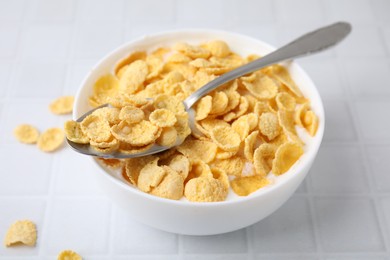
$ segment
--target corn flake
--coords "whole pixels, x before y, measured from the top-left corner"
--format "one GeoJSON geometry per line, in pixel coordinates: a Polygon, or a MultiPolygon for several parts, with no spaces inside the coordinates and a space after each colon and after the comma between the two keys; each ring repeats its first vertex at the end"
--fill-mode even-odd
{"type": "Polygon", "coordinates": [[[112,134],[119,140],[127,143],[133,146],[144,146],[152,143],[159,137],[160,131],[159,133],[160,128],[154,125],[150,121],[143,120],[137,123],[131,124],[126,121],[123,121],[117,125],[114,125],[111,129],[112,134]]]}
{"type": "Polygon", "coordinates": [[[176,143],[178,135],[175,127],[165,127],[161,129],[163,130],[162,131],[160,135],[157,139],[156,142],[158,145],[165,146],[169,147],[174,145],[176,143]]]}
{"type": "Polygon", "coordinates": [[[278,91],[278,87],[274,81],[269,77],[268,76],[263,74],[257,73],[256,78],[253,82],[249,82],[243,81],[243,85],[245,86],[248,91],[256,97],[263,100],[267,99],[271,99],[275,97],[278,91]]]}
{"type": "Polygon", "coordinates": [[[28,220],[20,220],[15,222],[9,227],[4,240],[4,245],[7,247],[13,246],[21,243],[22,244],[29,246],[35,246],[37,238],[37,232],[35,224],[32,221],[28,220]]]}
{"type": "Polygon", "coordinates": [[[38,140],[39,136],[39,132],[36,128],[31,125],[25,124],[23,124],[16,127],[13,132],[14,135],[19,142],[29,144],[35,144],[38,140]]]}
{"type": "Polygon", "coordinates": [[[124,106],[126,107],[122,107],[118,116],[120,120],[125,120],[129,123],[138,123],[145,119],[145,114],[143,110],[139,108],[132,106],[124,106]]]}
{"type": "Polygon", "coordinates": [[[143,88],[143,84],[146,79],[149,72],[147,63],[145,61],[141,60],[136,60],[127,67],[122,76],[119,80],[119,90],[126,93],[131,94],[135,93],[139,91],[143,88]]]}
{"type": "Polygon", "coordinates": [[[210,51],[211,55],[215,56],[216,57],[223,58],[227,56],[231,53],[229,46],[223,41],[217,40],[213,41],[211,41],[205,44],[204,47],[206,49],[210,51]]]}
{"type": "Polygon", "coordinates": [[[169,127],[174,126],[177,121],[174,112],[171,111],[163,108],[164,109],[157,109],[152,112],[149,117],[150,122],[159,127],[169,127]]]}
{"type": "Polygon", "coordinates": [[[73,96],[63,96],[53,101],[49,106],[50,111],[55,114],[67,114],[72,113],[73,108],[74,98],[73,96]]]}
{"type": "Polygon", "coordinates": [[[224,159],[218,160],[213,161],[211,165],[214,167],[218,168],[226,172],[227,175],[236,176],[241,176],[245,163],[245,159],[239,156],[235,156],[228,159],[224,159]]]}
{"type": "Polygon", "coordinates": [[[70,120],[65,122],[64,127],[65,132],[67,139],[68,139],[73,142],[83,144],[88,144],[89,142],[89,138],[85,135],[81,129],[80,123],[75,121],[70,120]]]}
{"type": "Polygon", "coordinates": [[[212,107],[212,97],[210,96],[206,96],[202,98],[195,104],[195,113],[196,111],[195,119],[199,121],[204,119],[210,114],[212,107]]]}
{"type": "Polygon", "coordinates": [[[253,162],[253,155],[254,149],[257,139],[257,137],[259,133],[259,131],[255,131],[245,138],[244,149],[244,155],[247,160],[251,162],[253,162]]]}
{"type": "Polygon", "coordinates": [[[222,182],[218,180],[211,177],[197,177],[199,178],[194,178],[188,181],[186,185],[185,184],[185,189],[184,193],[186,198],[190,201],[197,202],[210,202],[221,201],[225,200],[227,194],[227,190],[222,182]]]}
{"type": "Polygon", "coordinates": [[[176,200],[180,199],[183,195],[184,189],[184,180],[182,176],[168,166],[162,166],[162,167],[166,174],[158,185],[152,189],[151,189],[150,193],[156,196],[162,197],[164,198],[176,200]]]}
{"type": "Polygon", "coordinates": [[[52,152],[57,149],[63,144],[64,138],[64,134],[61,128],[50,128],[48,129],[42,133],[38,140],[37,144],[39,149],[45,152],[52,152]]]}
{"type": "Polygon", "coordinates": [[[108,121],[98,116],[92,114],[88,116],[80,123],[81,128],[83,132],[90,140],[94,140],[96,142],[101,142],[109,140],[111,136],[110,126],[108,121]]]}
{"type": "Polygon", "coordinates": [[[82,257],[78,254],[75,252],[71,250],[63,250],[65,251],[61,251],[59,255],[57,256],[57,260],[82,260],[82,257]]]}
{"type": "Polygon", "coordinates": [[[191,169],[191,164],[188,158],[185,156],[179,154],[175,154],[170,160],[168,164],[168,165],[171,169],[175,171],[182,176],[184,180],[186,179],[191,169]]]}
{"type": "Polygon", "coordinates": [[[274,145],[266,143],[263,143],[256,149],[254,153],[253,158],[254,167],[256,171],[256,174],[263,176],[267,175],[271,169],[272,165],[272,161],[275,157],[275,154],[277,147],[274,145]]]}
{"type": "Polygon", "coordinates": [[[230,183],[233,190],[237,195],[242,196],[247,196],[252,193],[261,188],[269,184],[269,181],[264,176],[260,175],[255,175],[253,176],[249,176],[237,177],[233,180],[230,183]]]}
{"type": "Polygon", "coordinates": [[[272,172],[276,175],[280,175],[284,173],[290,169],[293,164],[300,158],[304,151],[303,150],[302,146],[298,143],[290,142],[289,142],[282,144],[276,151],[275,158],[272,165],[272,172]]]}
{"type": "Polygon", "coordinates": [[[281,92],[279,93],[278,93],[275,99],[278,109],[281,110],[294,111],[295,109],[296,104],[296,100],[289,94],[285,92],[281,92]]]}
{"type": "Polygon", "coordinates": [[[279,123],[278,116],[271,112],[267,112],[265,113],[264,113],[260,116],[259,125],[260,132],[270,140],[272,140],[277,137],[280,133],[281,129],[279,123]]]}
{"type": "Polygon", "coordinates": [[[177,147],[177,150],[184,155],[191,159],[199,159],[207,163],[211,162],[215,157],[217,149],[217,145],[214,143],[209,141],[193,140],[192,140],[188,138],[181,145],[177,147]]]}
{"type": "Polygon", "coordinates": [[[210,136],[214,143],[220,148],[224,150],[229,152],[236,151],[240,145],[241,141],[240,135],[235,132],[231,127],[218,126],[210,130],[210,136]]]}

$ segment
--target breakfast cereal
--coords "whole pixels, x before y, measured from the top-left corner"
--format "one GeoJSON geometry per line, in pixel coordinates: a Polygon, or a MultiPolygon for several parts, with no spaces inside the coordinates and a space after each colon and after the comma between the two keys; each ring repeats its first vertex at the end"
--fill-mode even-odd
{"type": "Polygon", "coordinates": [[[63,250],[65,251],[61,251],[57,257],[57,260],[82,260],[82,257],[78,254],[75,252],[71,250],[63,250]]]}
{"type": "Polygon", "coordinates": [[[38,140],[39,136],[39,132],[34,126],[27,124],[23,124],[18,126],[13,130],[14,135],[19,142],[29,144],[35,144],[38,140]]]}
{"type": "Polygon", "coordinates": [[[62,96],[64,97],[60,97],[53,101],[49,106],[50,111],[55,114],[67,114],[71,113],[73,109],[74,97],[72,96],[62,96]]]}
{"type": "Polygon", "coordinates": [[[284,67],[279,65],[273,65],[246,75],[227,83],[203,97],[193,105],[195,129],[190,130],[189,117],[182,102],[195,91],[222,74],[260,57],[258,55],[240,56],[234,53],[224,41],[214,40],[197,45],[181,42],[174,45],[172,49],[163,47],[149,53],[141,51],[134,52],[118,63],[113,74],[104,75],[96,81],[89,103],[94,107],[109,103],[111,107],[99,108],[80,123],[72,122],[66,123],[66,132],[68,139],[80,143],[90,143],[96,150],[106,152],[118,151],[128,153],[135,153],[145,151],[155,144],[169,147],[177,145],[167,151],[151,156],[116,161],[102,161],[103,166],[120,168],[125,180],[143,191],[156,196],[177,200],[184,196],[190,201],[201,202],[224,201],[230,189],[240,196],[246,196],[270,183],[269,174],[279,175],[288,171],[303,154],[304,144],[297,133],[296,126],[304,128],[309,135],[314,136],[318,127],[318,118],[311,109],[309,101],[303,95],[284,67]]]}
{"type": "Polygon", "coordinates": [[[22,244],[29,246],[35,246],[37,238],[37,233],[36,226],[32,221],[28,220],[21,220],[14,222],[9,228],[5,236],[4,245],[7,247],[16,245],[21,243],[22,244]]]}
{"type": "Polygon", "coordinates": [[[52,152],[59,148],[63,143],[64,139],[64,134],[61,128],[49,128],[41,134],[38,140],[37,144],[39,149],[45,152],[52,152]]]}

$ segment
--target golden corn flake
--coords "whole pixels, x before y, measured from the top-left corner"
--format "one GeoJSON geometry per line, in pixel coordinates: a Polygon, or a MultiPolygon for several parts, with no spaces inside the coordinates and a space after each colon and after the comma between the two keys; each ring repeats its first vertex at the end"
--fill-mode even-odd
{"type": "Polygon", "coordinates": [[[249,123],[246,119],[245,117],[244,120],[237,119],[237,120],[233,122],[231,127],[235,132],[239,134],[241,141],[245,140],[245,138],[249,135],[250,127],[249,123]]]}
{"type": "Polygon", "coordinates": [[[154,162],[157,158],[153,156],[144,156],[146,157],[136,158],[129,158],[125,160],[125,172],[129,180],[133,185],[137,185],[140,172],[144,167],[146,165],[149,163],[153,162],[153,165],[158,161],[154,162]]]}
{"type": "Polygon", "coordinates": [[[231,127],[218,126],[218,127],[213,128],[210,132],[210,136],[213,141],[217,146],[226,151],[236,151],[240,145],[241,141],[240,135],[235,132],[231,127]]]}
{"type": "Polygon", "coordinates": [[[162,59],[163,58],[155,55],[150,55],[148,56],[147,56],[145,61],[147,65],[148,69],[148,73],[149,72],[146,78],[148,80],[158,76],[162,71],[163,70],[164,64],[162,59]]]}
{"type": "Polygon", "coordinates": [[[226,190],[228,190],[230,186],[229,182],[229,178],[225,171],[219,168],[214,167],[210,167],[213,178],[219,180],[223,185],[226,190]]]}
{"type": "Polygon", "coordinates": [[[154,188],[158,186],[166,175],[167,174],[165,169],[157,165],[158,159],[157,157],[155,160],[151,161],[144,166],[140,171],[137,184],[139,189],[145,192],[149,192],[154,188]]]}
{"type": "Polygon", "coordinates": [[[65,251],[61,251],[59,255],[57,256],[57,260],[82,260],[82,257],[78,254],[75,252],[71,250],[63,250],[65,251]]]}
{"type": "Polygon", "coordinates": [[[262,143],[255,151],[253,157],[253,162],[255,170],[258,175],[265,176],[270,172],[272,165],[272,161],[275,157],[275,155],[277,147],[274,145],[266,143],[262,143]]]}
{"type": "Polygon", "coordinates": [[[119,117],[120,111],[121,110],[116,107],[104,107],[96,110],[91,114],[105,119],[109,122],[110,125],[118,124],[121,120],[119,117]]]}
{"type": "Polygon", "coordinates": [[[28,220],[20,220],[15,222],[9,227],[4,240],[4,245],[7,247],[13,246],[19,244],[23,244],[29,246],[35,246],[37,238],[37,232],[35,224],[32,221],[28,220]]]}
{"type": "Polygon", "coordinates": [[[50,111],[55,114],[67,114],[72,113],[73,108],[74,98],[73,96],[63,96],[65,97],[61,97],[53,101],[49,106],[50,111]]]}
{"type": "Polygon", "coordinates": [[[177,139],[181,141],[185,139],[187,136],[191,134],[191,130],[189,126],[188,119],[188,114],[186,113],[184,114],[177,114],[176,117],[177,121],[175,125],[174,126],[177,132],[177,139]]]}
{"type": "Polygon", "coordinates": [[[107,167],[112,168],[114,169],[119,168],[123,165],[123,161],[122,161],[118,159],[112,159],[98,158],[99,161],[107,167]]]}
{"type": "Polygon", "coordinates": [[[119,82],[117,78],[110,74],[108,74],[99,78],[95,83],[93,89],[93,94],[90,99],[90,104],[94,107],[107,103],[110,97],[112,97],[116,95],[119,88],[119,82]]]}
{"type": "Polygon", "coordinates": [[[92,114],[88,116],[80,123],[81,128],[83,132],[90,140],[95,140],[93,141],[100,142],[107,141],[111,136],[110,126],[108,121],[98,116],[92,114]]]}
{"type": "Polygon", "coordinates": [[[120,120],[125,120],[129,123],[136,123],[140,122],[145,119],[145,114],[143,110],[139,108],[132,106],[124,106],[126,107],[122,107],[118,116],[120,120]]]}
{"type": "Polygon", "coordinates": [[[39,149],[45,152],[52,152],[57,149],[63,144],[64,138],[64,134],[61,128],[50,128],[48,129],[42,133],[38,140],[37,144],[39,149]]]}
{"type": "Polygon", "coordinates": [[[66,121],[64,125],[65,134],[67,138],[68,139],[73,142],[83,144],[87,144],[89,143],[89,139],[84,133],[81,129],[80,123],[75,121],[69,120],[70,121],[66,121]]]}
{"type": "Polygon", "coordinates": [[[278,65],[274,65],[269,67],[272,74],[271,75],[283,84],[298,97],[302,97],[303,95],[299,88],[298,87],[292,79],[289,74],[287,70],[287,69],[282,66],[278,65]]]}
{"type": "Polygon", "coordinates": [[[145,120],[141,120],[143,121],[137,123],[131,124],[126,121],[123,121],[117,125],[114,125],[111,129],[112,134],[119,140],[127,143],[133,146],[144,146],[154,142],[159,136],[159,130],[161,129],[150,122],[145,120]]]}
{"type": "Polygon", "coordinates": [[[275,158],[272,165],[272,172],[276,175],[280,175],[284,173],[289,170],[291,166],[295,164],[296,161],[300,158],[304,151],[301,145],[297,143],[292,142],[288,142],[283,144],[276,150],[275,158]]]}
{"type": "Polygon", "coordinates": [[[169,147],[175,145],[176,142],[178,137],[177,131],[175,127],[166,127],[162,128],[162,131],[160,135],[157,139],[156,142],[158,145],[165,146],[169,147]]]}
{"type": "Polygon", "coordinates": [[[305,113],[308,111],[310,107],[309,103],[304,103],[300,105],[299,106],[294,115],[295,118],[294,119],[295,122],[293,122],[299,126],[304,127],[304,122],[303,124],[305,113]]]}
{"type": "Polygon", "coordinates": [[[29,144],[33,144],[37,142],[39,137],[39,131],[34,127],[30,125],[26,124],[23,124],[16,127],[13,132],[14,135],[19,142],[29,144]]]}
{"type": "Polygon", "coordinates": [[[168,63],[189,63],[192,59],[189,57],[181,53],[174,53],[168,57],[167,62],[168,63]]]}
{"type": "Polygon", "coordinates": [[[177,120],[174,113],[172,111],[162,108],[164,109],[157,109],[152,112],[149,117],[150,122],[159,127],[169,127],[174,126],[177,121],[177,120]]]}
{"type": "Polygon", "coordinates": [[[273,113],[269,112],[265,112],[267,113],[264,113],[260,116],[259,125],[260,132],[270,140],[272,140],[280,134],[281,129],[279,123],[278,116],[273,113]]]}
{"type": "Polygon", "coordinates": [[[294,111],[295,109],[296,104],[296,100],[289,94],[285,92],[280,92],[282,93],[278,93],[275,100],[278,108],[280,110],[294,111]]]}
{"type": "Polygon", "coordinates": [[[310,110],[305,113],[304,120],[303,119],[304,123],[306,129],[311,136],[313,136],[315,135],[318,128],[318,124],[319,124],[318,118],[313,111],[310,110]]]}
{"type": "Polygon", "coordinates": [[[131,53],[129,56],[119,62],[116,66],[115,70],[115,74],[120,78],[119,74],[121,70],[122,72],[123,73],[127,66],[133,62],[137,60],[145,60],[147,55],[146,56],[146,52],[141,51],[138,51],[131,53]]]}
{"type": "Polygon", "coordinates": [[[208,134],[209,136],[209,132],[214,128],[219,126],[228,127],[230,126],[226,121],[218,119],[212,118],[207,118],[201,121],[200,122],[201,125],[208,134]]]}
{"type": "Polygon", "coordinates": [[[227,190],[222,182],[218,180],[211,177],[197,177],[199,178],[194,178],[188,181],[185,187],[184,195],[189,201],[198,202],[213,202],[226,200],[225,199],[227,195],[227,190]]]}
{"type": "Polygon", "coordinates": [[[247,82],[243,81],[243,83],[247,90],[256,97],[263,100],[266,99],[271,99],[275,97],[278,91],[278,87],[275,82],[271,78],[266,75],[259,73],[256,74],[256,79],[252,82],[247,82]]]}
{"type": "Polygon", "coordinates": [[[154,107],[157,109],[166,109],[171,111],[175,114],[183,114],[184,111],[185,113],[185,108],[183,103],[178,99],[174,97],[167,95],[159,95],[155,98],[154,103],[154,107]]]}
{"type": "Polygon", "coordinates": [[[219,148],[218,147],[217,152],[215,158],[215,159],[220,160],[224,159],[228,159],[232,157],[237,154],[237,153],[239,150],[231,152],[225,151],[219,148]]]}
{"type": "Polygon", "coordinates": [[[174,46],[174,50],[178,51],[189,57],[193,59],[200,58],[208,58],[210,55],[210,51],[201,47],[192,45],[185,43],[178,43],[174,46]]]}
{"type": "Polygon", "coordinates": [[[115,138],[112,135],[111,138],[109,140],[100,142],[97,142],[93,140],[90,140],[90,145],[97,150],[101,151],[105,153],[109,153],[114,151],[118,149],[119,147],[119,141],[115,138]]]}
{"type": "Polygon", "coordinates": [[[150,193],[156,196],[162,197],[164,198],[176,200],[180,199],[183,195],[184,189],[184,180],[182,176],[178,173],[169,167],[167,166],[162,166],[163,170],[167,173],[166,174],[160,183],[150,191],[150,193]]]}
{"type": "Polygon", "coordinates": [[[187,182],[191,179],[199,177],[211,177],[213,176],[211,171],[210,166],[203,161],[198,159],[191,159],[191,168],[187,176],[186,180],[187,182]]]}
{"type": "Polygon", "coordinates": [[[210,96],[206,96],[202,98],[195,104],[195,110],[196,116],[195,114],[195,119],[199,121],[204,119],[208,116],[211,111],[212,107],[212,97],[210,96]]]}
{"type": "Polygon", "coordinates": [[[212,106],[210,112],[210,114],[214,115],[218,115],[222,113],[226,110],[228,103],[229,100],[228,97],[225,92],[219,91],[212,94],[212,106]]]}
{"type": "Polygon", "coordinates": [[[184,143],[177,147],[177,150],[184,155],[191,159],[199,159],[207,163],[211,162],[215,157],[217,149],[217,145],[214,143],[209,141],[193,140],[192,140],[188,138],[184,142],[184,143]]]}
{"type": "Polygon", "coordinates": [[[251,162],[253,162],[253,157],[254,149],[257,139],[257,137],[259,133],[259,131],[255,131],[245,138],[244,149],[244,155],[247,160],[251,162]]]}
{"type": "Polygon", "coordinates": [[[191,164],[188,158],[185,156],[178,154],[172,157],[168,165],[171,169],[175,171],[182,176],[184,180],[186,179],[191,169],[191,164]]]}
{"type": "Polygon", "coordinates": [[[204,47],[206,49],[210,51],[211,55],[215,56],[216,57],[223,58],[227,56],[231,53],[229,46],[223,41],[217,40],[213,41],[211,41],[205,44],[204,47]]]}
{"type": "Polygon", "coordinates": [[[218,160],[213,161],[211,165],[224,171],[227,175],[236,176],[241,176],[245,163],[245,159],[239,156],[235,156],[228,159],[224,159],[218,160]]]}
{"type": "Polygon", "coordinates": [[[268,179],[261,175],[252,175],[254,176],[249,176],[237,177],[233,180],[230,183],[233,190],[237,195],[242,196],[247,196],[252,193],[261,188],[269,184],[269,183],[268,179]]]}
{"type": "Polygon", "coordinates": [[[147,63],[145,61],[141,60],[137,60],[132,63],[127,67],[122,76],[119,80],[119,90],[126,93],[131,94],[135,93],[143,88],[143,84],[146,79],[149,72],[147,63]]]}

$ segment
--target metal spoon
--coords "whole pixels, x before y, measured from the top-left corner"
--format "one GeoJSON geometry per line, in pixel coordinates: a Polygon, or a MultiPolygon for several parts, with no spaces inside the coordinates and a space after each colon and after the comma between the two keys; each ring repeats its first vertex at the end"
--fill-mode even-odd
{"type": "MultiPolygon", "coordinates": [[[[194,112],[191,108],[198,100],[220,86],[232,80],[270,65],[287,60],[316,53],[326,49],[335,45],[344,39],[350,32],[352,27],[349,23],[343,22],[337,22],[337,23],[315,30],[300,37],[286,45],[269,54],[226,73],[208,83],[196,91],[188,97],[183,102],[186,110],[189,114],[189,125],[194,132],[194,112]]],[[[140,157],[157,153],[172,148],[158,145],[154,145],[148,150],[139,153],[129,154],[119,152],[107,153],[101,153],[95,150],[87,144],[81,144],[75,143],[67,139],[68,144],[76,151],[83,154],[105,158],[127,158],[140,157]]],[[[77,122],[81,122],[87,116],[97,109],[108,106],[107,103],[88,112],[78,119],[77,122]]],[[[175,145],[181,145],[179,143],[175,145]]]]}

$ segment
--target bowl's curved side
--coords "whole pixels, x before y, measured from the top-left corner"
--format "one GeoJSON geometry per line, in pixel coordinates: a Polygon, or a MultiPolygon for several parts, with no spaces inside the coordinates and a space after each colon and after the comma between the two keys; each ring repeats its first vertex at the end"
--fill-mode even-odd
{"type": "MultiPolygon", "coordinates": [[[[202,235],[223,233],[239,229],[257,222],[270,214],[283,204],[297,188],[307,174],[318,151],[323,136],[325,121],[324,110],[320,96],[313,82],[300,66],[293,62],[287,62],[283,64],[289,69],[291,75],[303,92],[311,101],[313,110],[319,117],[319,126],[316,136],[312,138],[306,147],[305,153],[295,165],[286,173],[276,178],[275,184],[257,191],[249,196],[231,201],[211,203],[189,203],[185,201],[174,201],[153,196],[142,192],[132,187],[119,177],[102,170],[95,174],[103,188],[112,199],[130,212],[133,218],[148,225],[164,230],[176,233],[196,235],[202,235]]],[[[125,44],[103,58],[88,74],[82,84],[76,96],[73,117],[76,119],[89,110],[88,98],[92,93],[93,84],[101,75],[112,72],[116,63],[133,51],[144,50],[151,50],[159,47],[170,46],[177,42],[183,41],[195,44],[215,39],[220,39],[228,42],[233,51],[241,55],[246,55],[254,53],[264,55],[275,49],[271,46],[258,40],[239,34],[221,31],[205,30],[186,30],[182,31],[172,31],[144,37],[133,42],[125,44]]]]}

